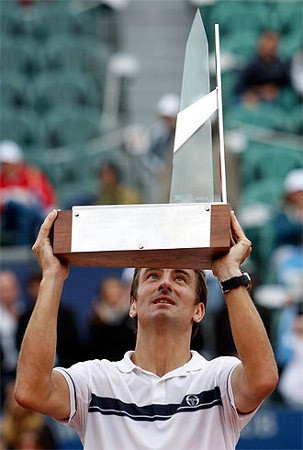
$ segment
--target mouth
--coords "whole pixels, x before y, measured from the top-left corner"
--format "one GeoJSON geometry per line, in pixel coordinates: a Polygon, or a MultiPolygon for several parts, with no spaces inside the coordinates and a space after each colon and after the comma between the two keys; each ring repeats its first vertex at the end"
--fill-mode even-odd
{"type": "Polygon", "coordinates": [[[166,296],[159,296],[161,297],[157,297],[153,302],[153,304],[160,304],[171,305],[175,305],[175,301],[170,297],[166,296]]]}

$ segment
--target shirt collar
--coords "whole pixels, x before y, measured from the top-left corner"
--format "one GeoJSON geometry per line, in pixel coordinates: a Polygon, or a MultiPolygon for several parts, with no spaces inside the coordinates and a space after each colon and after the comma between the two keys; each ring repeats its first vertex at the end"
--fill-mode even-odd
{"type": "Polygon", "coordinates": [[[130,372],[137,368],[137,366],[132,362],[131,357],[133,355],[134,351],[130,351],[126,352],[123,359],[117,362],[117,366],[120,371],[126,373],[130,372]]]}
{"type": "MultiPolygon", "coordinates": [[[[162,378],[169,378],[175,376],[180,376],[185,375],[189,372],[199,370],[208,362],[205,358],[196,351],[191,351],[192,358],[185,364],[164,375],[162,378]]],[[[134,353],[134,351],[129,351],[125,353],[123,360],[117,362],[117,366],[120,371],[126,373],[136,370],[143,372],[148,372],[137,366],[132,362],[131,357],[134,353]]]]}

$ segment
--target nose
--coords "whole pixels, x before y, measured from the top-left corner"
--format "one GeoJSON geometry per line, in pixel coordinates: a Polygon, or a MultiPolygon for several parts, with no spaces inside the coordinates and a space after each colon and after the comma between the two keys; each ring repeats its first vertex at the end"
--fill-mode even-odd
{"type": "Polygon", "coordinates": [[[172,292],[172,288],[170,280],[167,278],[163,278],[162,280],[161,278],[158,289],[159,291],[164,293],[168,292],[172,292]]]}

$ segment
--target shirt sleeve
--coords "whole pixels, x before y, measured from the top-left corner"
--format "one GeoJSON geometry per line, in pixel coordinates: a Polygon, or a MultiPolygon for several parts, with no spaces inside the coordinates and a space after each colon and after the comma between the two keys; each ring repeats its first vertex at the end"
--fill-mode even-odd
{"type": "Polygon", "coordinates": [[[68,385],[70,394],[70,414],[68,419],[61,422],[68,424],[77,431],[81,440],[83,439],[87,422],[88,406],[91,399],[90,366],[90,362],[84,362],[82,363],[78,363],[67,369],[59,367],[55,368],[54,370],[60,373],[65,379],[68,385]]]}
{"type": "Polygon", "coordinates": [[[220,388],[224,410],[224,415],[225,419],[232,428],[233,426],[235,432],[238,433],[243,429],[256,413],[258,409],[257,407],[252,413],[246,414],[242,414],[238,412],[235,403],[231,380],[231,376],[233,371],[241,362],[238,358],[234,357],[221,357],[217,358],[218,368],[216,375],[216,380],[217,384],[220,388]]]}

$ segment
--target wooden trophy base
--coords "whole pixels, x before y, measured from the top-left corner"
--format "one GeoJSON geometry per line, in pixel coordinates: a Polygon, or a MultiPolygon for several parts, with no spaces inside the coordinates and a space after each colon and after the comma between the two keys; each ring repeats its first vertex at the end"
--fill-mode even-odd
{"type": "Polygon", "coordinates": [[[71,210],[59,211],[53,229],[53,251],[58,258],[72,266],[137,267],[166,268],[211,269],[212,259],[226,253],[230,247],[230,205],[219,203],[196,203],[194,204],[182,204],[107,206],[85,206],[75,207],[71,210]]]}

